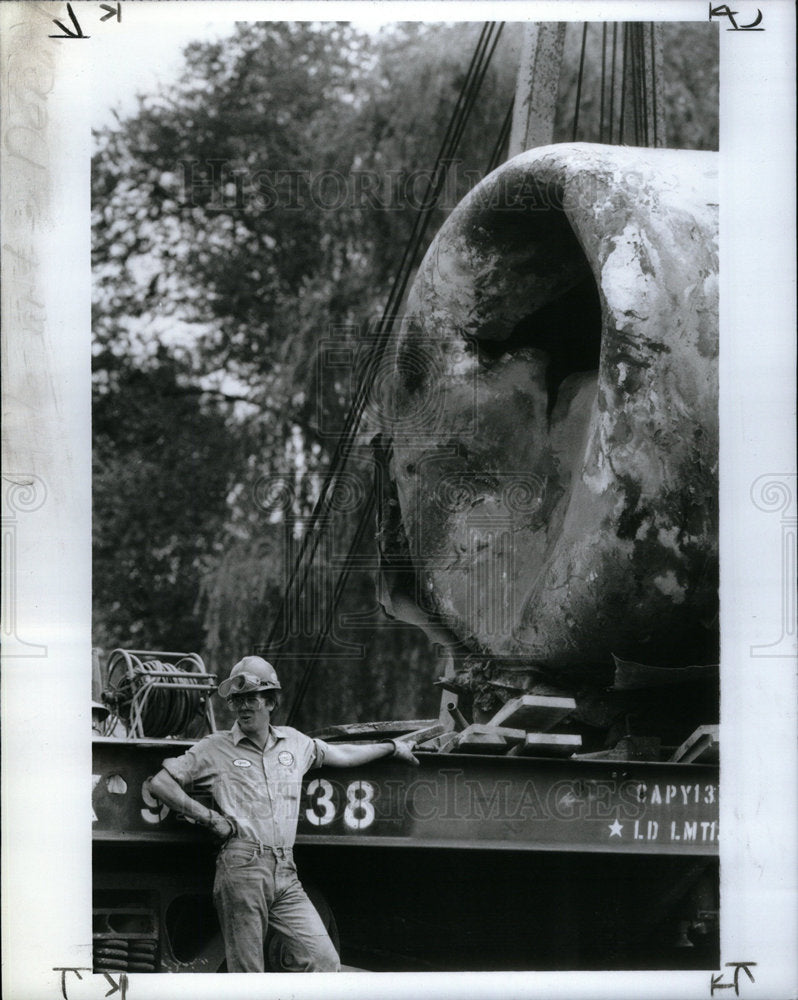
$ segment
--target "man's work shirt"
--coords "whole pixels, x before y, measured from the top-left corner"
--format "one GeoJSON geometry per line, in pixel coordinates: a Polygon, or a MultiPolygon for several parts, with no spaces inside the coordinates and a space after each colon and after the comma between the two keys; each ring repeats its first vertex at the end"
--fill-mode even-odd
{"type": "Polygon", "coordinates": [[[232,730],[209,734],[181,756],[164,760],[163,767],[189,793],[210,790],[221,814],[236,822],[236,836],[275,847],[292,848],[295,840],[303,775],[311,768],[321,766],[327,749],[325,741],[311,738],[290,727],[270,727],[270,737],[263,751],[243,733],[235,721],[232,730]]]}

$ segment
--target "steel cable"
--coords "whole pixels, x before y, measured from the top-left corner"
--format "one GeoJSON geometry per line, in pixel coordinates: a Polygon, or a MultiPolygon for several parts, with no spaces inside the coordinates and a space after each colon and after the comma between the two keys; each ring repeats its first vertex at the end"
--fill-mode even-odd
{"type": "MultiPolygon", "coordinates": [[[[333,496],[333,480],[348,458],[376,372],[393,325],[396,310],[404,297],[412,265],[416,259],[432,213],[436,207],[448,173],[450,159],[457,149],[502,31],[503,25],[484,24],[469,69],[469,77],[462,88],[434,167],[421,209],[418,213],[378,328],[377,340],[350,410],[321,495],[311,517],[310,529],[303,540],[310,538],[307,546],[301,547],[280,611],[273,625],[268,641],[270,645],[290,599],[290,590],[301,560],[306,559],[299,592],[303,592],[325,523],[321,521],[321,531],[315,530],[320,518],[317,512],[324,511],[324,495],[333,496]]],[[[332,625],[333,616],[374,507],[373,483],[368,502],[362,514],[342,570],[338,577],[324,626],[318,634],[288,715],[289,723],[294,720],[306,692],[312,670],[332,625]]]]}
{"type": "Polygon", "coordinates": [[[299,684],[287,717],[287,725],[293,725],[309,685],[311,674],[332,626],[333,617],[351,570],[355,558],[363,541],[365,530],[374,511],[375,505],[374,491],[372,491],[362,514],[343,567],[336,581],[335,592],[328,608],[324,628],[318,632],[310,658],[299,684]]]}
{"type": "Polygon", "coordinates": [[[629,24],[623,24],[623,50],[621,68],[621,93],[620,114],[619,137],[619,143],[623,146],[625,126],[626,86],[627,76],[627,61],[629,37],[629,24]]]}
{"type": "Polygon", "coordinates": [[[638,37],[639,59],[640,63],[639,74],[643,122],[643,141],[645,146],[649,146],[649,126],[648,103],[648,92],[645,68],[645,36],[643,23],[638,26],[638,37]]]}
{"type": "Polygon", "coordinates": [[[618,22],[613,24],[612,56],[610,91],[609,122],[609,133],[607,141],[612,144],[616,81],[616,65],[618,22]]]}
{"type": "Polygon", "coordinates": [[[653,129],[653,144],[656,148],[660,139],[657,132],[657,115],[656,60],[656,46],[654,25],[652,21],[649,26],[650,30],[651,62],[651,83],[652,105],[653,129]]]}
{"type": "Polygon", "coordinates": [[[336,480],[349,457],[375,375],[395,319],[395,313],[404,296],[412,266],[416,258],[433,210],[436,206],[448,172],[447,162],[455,151],[497,43],[502,26],[497,31],[494,22],[483,26],[464,82],[432,172],[421,208],[417,214],[398,271],[377,329],[377,335],[365,373],[361,380],[354,400],[349,409],[320,494],[312,512],[279,608],[268,637],[267,646],[272,645],[290,605],[295,584],[300,573],[299,594],[304,591],[312,562],[324,529],[336,480]],[[485,57],[492,40],[491,52],[485,57]]]}
{"type": "Polygon", "coordinates": [[[605,103],[606,81],[606,57],[607,25],[605,21],[602,25],[601,75],[600,94],[599,129],[599,142],[604,143],[605,119],[605,103]]]}
{"type": "Polygon", "coordinates": [[[577,84],[575,106],[572,134],[572,142],[577,140],[579,116],[584,69],[588,23],[586,21],[583,27],[579,67],[577,77],[577,84]]]}
{"type": "Polygon", "coordinates": [[[487,24],[483,27],[453,114],[448,126],[434,169],[427,186],[422,208],[416,216],[410,238],[406,246],[378,328],[377,340],[366,376],[361,380],[355,397],[347,413],[342,431],[333,454],[330,466],[301,542],[299,551],[286,587],[284,597],[268,638],[267,645],[271,646],[288,606],[295,580],[303,563],[304,569],[298,593],[303,592],[315,552],[320,540],[316,528],[328,511],[336,477],[348,459],[365,402],[372,373],[380,359],[394,313],[403,296],[411,264],[415,256],[421,236],[420,221],[431,209],[431,193],[434,189],[441,165],[451,146],[451,137],[465,105],[468,91],[473,85],[477,69],[483,57],[493,25],[487,24]]]}
{"type": "Polygon", "coordinates": [[[511,129],[514,106],[514,99],[512,99],[509,104],[507,111],[498,135],[497,140],[488,163],[486,174],[490,173],[497,168],[502,158],[502,153],[506,146],[511,129]]]}

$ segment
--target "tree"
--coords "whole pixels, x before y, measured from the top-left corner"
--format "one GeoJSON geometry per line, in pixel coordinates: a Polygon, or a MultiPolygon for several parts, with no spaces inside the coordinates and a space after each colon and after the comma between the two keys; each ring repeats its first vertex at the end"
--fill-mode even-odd
{"type": "Polygon", "coordinates": [[[197,610],[197,578],[216,553],[217,538],[226,517],[227,494],[237,460],[224,418],[217,410],[204,406],[199,396],[179,381],[177,368],[165,352],[159,352],[156,364],[143,369],[116,362],[114,382],[94,397],[93,580],[95,600],[95,644],[106,647],[123,646],[146,649],[154,637],[168,636],[175,649],[192,650],[202,626],[197,610]]]}

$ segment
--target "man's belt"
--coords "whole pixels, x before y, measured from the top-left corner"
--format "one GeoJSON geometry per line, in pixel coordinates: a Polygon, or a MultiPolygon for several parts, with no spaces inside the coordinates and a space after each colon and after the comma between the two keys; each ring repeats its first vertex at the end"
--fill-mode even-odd
{"type": "Polygon", "coordinates": [[[221,849],[223,850],[232,845],[236,845],[254,849],[257,853],[262,854],[271,853],[278,857],[293,857],[293,847],[276,847],[259,841],[233,837],[224,842],[221,849]]]}

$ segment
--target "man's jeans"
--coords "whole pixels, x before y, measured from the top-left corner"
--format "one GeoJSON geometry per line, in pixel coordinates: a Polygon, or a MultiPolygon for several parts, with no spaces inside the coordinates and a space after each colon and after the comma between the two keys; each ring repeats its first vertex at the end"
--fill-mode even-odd
{"type": "Polygon", "coordinates": [[[340,972],[339,958],[320,917],[301,886],[290,849],[273,848],[234,838],[225,844],[218,856],[214,886],[214,901],[222,928],[229,972],[264,972],[263,944],[269,924],[286,939],[297,972],[340,972]]]}

